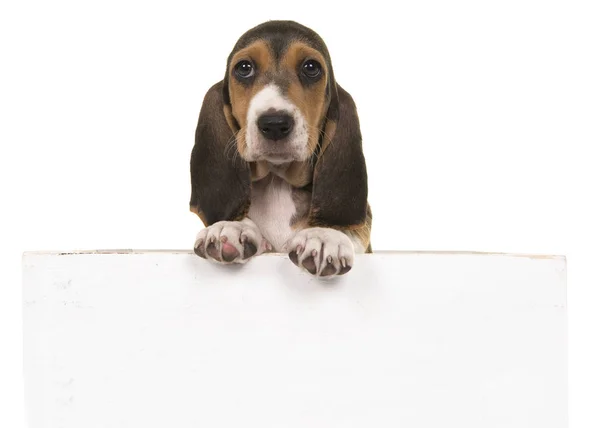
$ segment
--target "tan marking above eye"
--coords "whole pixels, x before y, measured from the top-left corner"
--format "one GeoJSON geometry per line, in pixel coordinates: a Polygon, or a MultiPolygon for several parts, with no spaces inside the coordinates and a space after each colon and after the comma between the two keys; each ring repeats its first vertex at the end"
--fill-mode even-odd
{"type": "Polygon", "coordinates": [[[297,41],[292,43],[291,43],[281,60],[281,66],[291,70],[296,73],[301,63],[308,59],[312,59],[320,63],[323,68],[323,77],[327,77],[326,61],[322,54],[317,50],[302,42],[297,41]]]}
{"type": "Polygon", "coordinates": [[[262,40],[258,40],[235,53],[230,64],[229,75],[230,77],[236,64],[242,60],[248,60],[254,63],[257,68],[257,71],[263,72],[272,69],[274,64],[274,59],[270,49],[266,41],[262,40]]]}

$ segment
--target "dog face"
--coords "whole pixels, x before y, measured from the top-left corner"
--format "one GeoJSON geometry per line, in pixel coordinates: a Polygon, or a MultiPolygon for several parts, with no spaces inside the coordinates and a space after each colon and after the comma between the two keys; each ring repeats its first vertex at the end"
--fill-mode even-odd
{"type": "Polygon", "coordinates": [[[264,24],[249,31],[240,38],[229,57],[224,82],[225,114],[236,137],[237,149],[242,158],[249,162],[265,161],[275,164],[308,160],[316,149],[331,99],[332,73],[330,58],[324,43],[318,35],[305,27],[290,22],[280,23],[276,22],[264,24]]]}

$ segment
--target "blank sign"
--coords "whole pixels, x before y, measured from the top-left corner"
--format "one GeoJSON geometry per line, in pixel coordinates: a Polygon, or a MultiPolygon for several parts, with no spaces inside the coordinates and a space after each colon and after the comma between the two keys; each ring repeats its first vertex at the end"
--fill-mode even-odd
{"type": "Polygon", "coordinates": [[[185,251],[119,251],[76,253],[25,253],[23,262],[25,382],[28,428],[329,428],[374,427],[439,428],[567,428],[566,327],[566,273],[564,257],[452,253],[378,253],[358,256],[350,273],[333,281],[322,281],[302,272],[283,255],[264,255],[243,266],[216,266],[185,251]]]}

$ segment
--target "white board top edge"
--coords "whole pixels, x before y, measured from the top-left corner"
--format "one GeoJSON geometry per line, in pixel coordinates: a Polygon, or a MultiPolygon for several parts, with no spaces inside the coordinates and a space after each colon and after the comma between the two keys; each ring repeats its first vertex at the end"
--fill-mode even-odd
{"type": "MultiPolygon", "coordinates": [[[[425,250],[381,250],[372,252],[375,255],[461,255],[486,256],[495,256],[525,258],[536,259],[553,259],[566,261],[566,255],[540,254],[512,253],[469,251],[447,251],[425,250]]],[[[114,255],[119,254],[127,255],[132,254],[193,254],[192,250],[172,249],[98,249],[94,250],[54,251],[25,251],[22,257],[35,256],[62,256],[85,255],[105,255],[110,254],[114,255]]],[[[280,256],[285,255],[282,253],[267,253],[260,256],[280,256]]],[[[369,254],[364,255],[369,257],[369,254]]]]}

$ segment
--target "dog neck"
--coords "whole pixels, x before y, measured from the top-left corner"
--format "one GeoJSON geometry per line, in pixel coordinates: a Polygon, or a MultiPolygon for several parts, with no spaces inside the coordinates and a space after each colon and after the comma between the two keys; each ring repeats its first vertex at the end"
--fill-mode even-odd
{"type": "Polygon", "coordinates": [[[309,161],[305,162],[300,162],[294,161],[280,164],[276,164],[265,161],[250,162],[251,175],[252,183],[261,180],[271,174],[281,178],[294,187],[299,188],[303,187],[312,182],[313,167],[309,161]]]}

